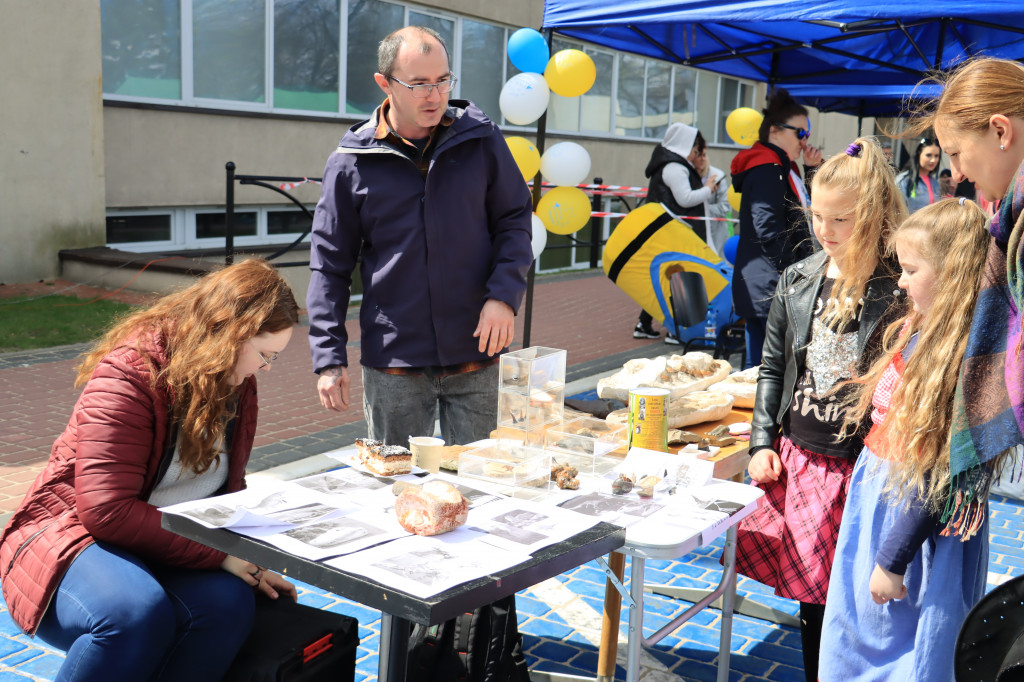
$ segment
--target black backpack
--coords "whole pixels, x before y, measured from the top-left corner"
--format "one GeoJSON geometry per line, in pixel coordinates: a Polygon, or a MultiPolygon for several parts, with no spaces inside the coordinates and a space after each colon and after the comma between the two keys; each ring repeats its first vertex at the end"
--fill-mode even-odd
{"type": "Polygon", "coordinates": [[[410,638],[406,682],[464,681],[469,682],[529,682],[530,678],[525,657],[522,650],[522,636],[518,630],[514,594],[435,626],[415,625],[410,638]]]}

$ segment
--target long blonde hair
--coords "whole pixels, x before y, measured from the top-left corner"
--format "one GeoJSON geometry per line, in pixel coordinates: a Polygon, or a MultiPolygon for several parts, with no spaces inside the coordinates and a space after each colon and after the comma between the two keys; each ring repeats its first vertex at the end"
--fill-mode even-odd
{"type": "Polygon", "coordinates": [[[76,387],[84,384],[104,357],[116,348],[127,345],[136,349],[151,366],[153,387],[164,385],[171,395],[173,418],[180,426],[180,456],[184,470],[190,468],[197,473],[205,472],[217,458],[217,445],[223,437],[226,418],[232,413],[234,389],[232,376],[244,343],[258,334],[282,331],[298,324],[298,307],[290,287],[269,263],[261,259],[251,259],[224,268],[206,276],[187,288],[162,298],[149,308],[132,314],[114,326],[88,353],[77,368],[76,387]],[[146,349],[155,340],[162,342],[166,361],[160,368],[146,349]]]}
{"type": "Polygon", "coordinates": [[[1024,118],[1024,65],[1015,61],[993,58],[971,58],[949,73],[928,79],[923,83],[936,83],[944,86],[941,96],[935,101],[925,103],[915,111],[911,124],[899,137],[915,136],[934,126],[936,122],[941,121],[963,131],[982,132],[988,128],[991,116],[1001,114],[1011,118],[1024,118]]]}
{"type": "Polygon", "coordinates": [[[886,452],[892,454],[886,488],[898,500],[911,493],[926,501],[932,509],[940,508],[949,492],[949,446],[953,400],[986,258],[989,239],[986,215],[973,201],[944,199],[916,211],[892,235],[912,240],[913,247],[934,269],[938,276],[934,286],[934,298],[925,316],[913,310],[886,328],[883,339],[884,352],[864,376],[857,380],[851,408],[846,412],[844,429],[855,429],[864,422],[871,410],[874,390],[893,357],[904,351],[914,334],[918,337],[917,344],[905,367],[900,383],[892,395],[882,428],[886,452]]]}
{"type": "Polygon", "coordinates": [[[886,255],[889,238],[896,228],[907,216],[907,209],[896,184],[894,174],[876,140],[869,137],[856,138],[850,149],[859,146],[859,151],[855,156],[845,152],[833,156],[818,169],[812,180],[812,204],[815,189],[822,187],[856,196],[853,231],[843,250],[844,254],[840,268],[841,273],[833,288],[832,297],[826,307],[822,321],[833,329],[840,329],[857,315],[857,304],[863,297],[868,283],[879,263],[886,264],[891,270],[894,266],[886,255]]]}

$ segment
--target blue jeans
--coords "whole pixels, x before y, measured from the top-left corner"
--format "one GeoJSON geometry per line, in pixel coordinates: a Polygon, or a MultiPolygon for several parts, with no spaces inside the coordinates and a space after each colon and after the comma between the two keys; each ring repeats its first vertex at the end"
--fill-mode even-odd
{"type": "Polygon", "coordinates": [[[744,319],[745,325],[746,342],[747,350],[744,369],[748,369],[761,364],[763,347],[766,333],[766,324],[767,320],[763,318],[748,317],[744,319]]]}
{"type": "Polygon", "coordinates": [[[206,571],[149,566],[125,550],[104,543],[93,543],[78,556],[64,576],[36,633],[41,640],[68,653],[56,681],[165,680],[216,681],[222,678],[251,629],[254,610],[254,590],[237,577],[222,570],[206,571]]]}
{"type": "Polygon", "coordinates": [[[409,436],[433,436],[435,415],[439,413],[441,436],[448,445],[463,444],[487,438],[497,425],[497,410],[499,371],[496,363],[480,370],[450,375],[441,375],[432,368],[427,368],[421,373],[413,375],[394,375],[367,367],[362,367],[364,412],[369,431],[369,437],[390,444],[407,446],[409,436]]]}

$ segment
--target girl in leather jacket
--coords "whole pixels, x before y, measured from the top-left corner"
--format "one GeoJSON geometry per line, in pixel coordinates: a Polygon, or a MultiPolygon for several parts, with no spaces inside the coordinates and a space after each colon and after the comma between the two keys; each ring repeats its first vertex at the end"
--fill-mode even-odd
{"type": "Polygon", "coordinates": [[[770,307],[752,423],[748,472],[753,483],[765,489],[764,505],[738,527],[737,571],[774,588],[777,595],[800,601],[805,674],[808,681],[817,679],[817,653],[833,555],[853,464],[862,444],[857,433],[839,439],[843,423],[845,382],[877,357],[879,336],[897,294],[894,265],[885,251],[889,236],[908,214],[893,175],[878,144],[871,138],[859,138],[843,153],[830,158],[814,175],[810,213],[812,228],[822,250],[784,269],[770,307]]]}

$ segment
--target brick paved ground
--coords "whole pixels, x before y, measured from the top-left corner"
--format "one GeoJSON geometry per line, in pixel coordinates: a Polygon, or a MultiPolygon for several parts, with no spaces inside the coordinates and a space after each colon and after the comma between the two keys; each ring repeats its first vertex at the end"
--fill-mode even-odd
{"type": "MultiPolygon", "coordinates": [[[[73,387],[75,359],[85,346],[74,346],[40,351],[0,354],[0,514],[14,510],[26,488],[47,459],[51,445],[63,429],[79,391],[73,387]]],[[[599,272],[540,277],[535,288],[530,344],[567,349],[570,380],[620,366],[629,357],[662,353],[669,349],[662,342],[632,339],[631,331],[638,308],[627,296],[599,272]]],[[[352,387],[353,408],[342,414],[325,411],[318,403],[309,357],[306,327],[301,327],[270,373],[259,376],[261,414],[250,470],[262,469],[349,444],[365,432],[361,409],[361,382],[358,371],[354,372],[352,387]]],[[[16,291],[25,295],[62,290],[70,284],[58,281],[51,286],[24,286],[16,291]]],[[[353,308],[346,325],[352,338],[358,339],[358,319],[353,308]]],[[[358,368],[359,343],[350,345],[350,364],[358,368]]],[[[523,341],[523,313],[517,319],[517,347],[523,341]]],[[[105,292],[91,289],[70,291],[92,298],[105,292]]],[[[0,296],[14,292],[15,286],[0,286],[0,296]]],[[[145,297],[130,295],[136,303],[145,297]]]]}
{"type": "MultiPolygon", "coordinates": [[[[78,392],[71,387],[74,359],[81,346],[37,352],[0,355],[0,514],[14,508],[26,486],[45,461],[51,442],[63,427],[78,392]]],[[[620,366],[628,358],[661,354],[669,349],[659,341],[632,340],[630,333],[636,314],[635,304],[600,274],[547,277],[537,285],[531,343],[567,349],[570,381],[620,366]]],[[[575,676],[594,676],[605,578],[599,566],[592,562],[517,594],[517,604],[524,647],[532,668],[575,676]]],[[[304,335],[300,332],[269,375],[260,378],[261,415],[256,448],[250,469],[256,470],[348,444],[365,430],[358,408],[341,415],[324,412],[316,402],[304,335]]],[[[803,677],[799,631],[744,616],[734,617],[730,679],[734,682],[802,682],[803,677]]],[[[720,613],[707,609],[651,650],[642,652],[643,682],[715,680],[720,613]]],[[[0,681],[52,680],[64,655],[20,633],[0,600],[0,681]]],[[[992,504],[989,587],[1024,572],[1024,507],[1019,501],[997,497],[992,504]]],[[[361,626],[356,681],[373,682],[376,678],[381,613],[300,583],[301,602],[358,617],[361,626]]],[[[676,561],[648,561],[647,574],[649,582],[709,588],[718,582],[721,539],[676,561]]],[[[649,635],[690,606],[687,602],[649,594],[645,599],[645,635],[649,635]]],[[[797,604],[773,596],[766,587],[741,576],[737,592],[794,615],[797,604]]],[[[617,679],[625,679],[621,663],[625,648],[621,643],[617,679]]],[[[625,641],[627,613],[622,613],[620,643],[625,641]]],[[[357,321],[349,320],[348,328],[355,333],[357,321]]],[[[358,348],[352,355],[353,365],[358,361],[358,348]]],[[[357,377],[353,398],[359,399],[357,377]]]]}

